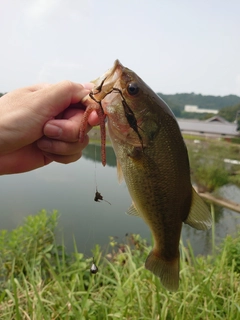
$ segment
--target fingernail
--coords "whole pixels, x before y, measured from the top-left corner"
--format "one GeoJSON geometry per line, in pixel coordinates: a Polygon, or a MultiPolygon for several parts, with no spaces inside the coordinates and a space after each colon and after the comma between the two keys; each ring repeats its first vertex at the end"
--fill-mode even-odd
{"type": "Polygon", "coordinates": [[[41,140],[39,141],[38,142],[38,147],[43,150],[48,150],[50,149],[52,145],[51,141],[47,140],[41,140]]]}
{"type": "Polygon", "coordinates": [[[46,124],[44,128],[44,134],[49,137],[52,138],[58,138],[60,137],[62,133],[62,129],[60,127],[50,124],[46,124]]]}

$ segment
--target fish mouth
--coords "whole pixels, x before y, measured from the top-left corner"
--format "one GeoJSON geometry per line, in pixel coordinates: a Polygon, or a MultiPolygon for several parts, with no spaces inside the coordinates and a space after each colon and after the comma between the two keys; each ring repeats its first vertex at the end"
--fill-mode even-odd
{"type": "Polygon", "coordinates": [[[116,60],[115,61],[113,67],[107,71],[108,75],[108,78],[114,80],[112,81],[117,80],[118,77],[121,76],[121,75],[123,71],[124,67],[117,58],[117,60],[116,60]]]}
{"type": "Polygon", "coordinates": [[[116,93],[120,95],[120,97],[125,117],[130,128],[134,130],[140,142],[143,151],[144,145],[142,136],[140,133],[139,129],[142,129],[138,125],[137,120],[132,110],[125,99],[123,93],[121,85],[121,78],[124,78],[124,86],[129,80],[126,70],[129,70],[123,66],[118,59],[114,63],[113,67],[106,72],[103,76],[94,81],[95,86],[92,91],[89,95],[93,100],[99,104],[102,112],[103,113],[107,114],[106,109],[102,103],[102,99],[106,105],[111,101],[112,101],[112,97],[110,97],[110,93],[116,93]],[[108,96],[107,100],[104,98],[108,96]]]}
{"type": "Polygon", "coordinates": [[[120,62],[118,58],[114,63],[113,67],[96,80],[92,81],[95,85],[90,95],[95,101],[99,103],[100,102],[109,94],[113,91],[113,88],[118,88],[120,92],[121,88],[120,88],[116,85],[118,81],[121,77],[123,73],[124,67],[120,62]]]}

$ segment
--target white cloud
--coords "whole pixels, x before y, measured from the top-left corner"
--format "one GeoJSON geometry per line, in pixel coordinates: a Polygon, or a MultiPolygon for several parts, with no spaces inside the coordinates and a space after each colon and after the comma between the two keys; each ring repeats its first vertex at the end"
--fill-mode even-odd
{"type": "Polygon", "coordinates": [[[85,67],[81,64],[67,61],[62,61],[58,59],[55,60],[44,64],[39,72],[37,80],[41,82],[54,82],[65,79],[70,79],[73,72],[77,74],[85,67]]]}
{"type": "Polygon", "coordinates": [[[239,73],[236,77],[236,91],[237,95],[239,95],[240,97],[240,75],[239,73]]]}
{"type": "Polygon", "coordinates": [[[37,18],[41,18],[41,17],[51,13],[57,5],[58,3],[58,1],[54,0],[34,0],[36,1],[32,1],[25,9],[25,14],[26,12],[27,16],[33,19],[37,18]]]}
{"type": "Polygon", "coordinates": [[[47,19],[51,16],[52,17],[53,15],[62,17],[70,19],[85,19],[89,17],[93,8],[92,0],[73,0],[69,1],[59,0],[34,0],[32,1],[28,1],[24,9],[25,14],[28,19],[33,20],[47,19]]]}

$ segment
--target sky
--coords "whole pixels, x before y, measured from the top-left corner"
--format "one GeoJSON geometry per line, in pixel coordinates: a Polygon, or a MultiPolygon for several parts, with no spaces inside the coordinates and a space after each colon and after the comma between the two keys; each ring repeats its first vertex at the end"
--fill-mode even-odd
{"type": "Polygon", "coordinates": [[[240,0],[201,0],[130,0],[6,0],[1,4],[0,17],[0,92],[7,92],[17,88],[41,82],[54,83],[66,79],[76,82],[88,82],[102,75],[107,69],[111,68],[115,60],[119,59],[123,65],[134,71],[155,91],[166,94],[189,93],[216,95],[240,94],[240,0]]]}

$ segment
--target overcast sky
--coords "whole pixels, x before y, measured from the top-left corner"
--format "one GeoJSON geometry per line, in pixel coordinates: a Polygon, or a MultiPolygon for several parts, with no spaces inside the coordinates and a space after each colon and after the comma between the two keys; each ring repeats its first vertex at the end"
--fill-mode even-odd
{"type": "Polygon", "coordinates": [[[240,94],[240,0],[204,0],[200,1],[192,0],[52,0],[6,0],[1,3],[0,16],[0,92],[5,92],[20,87],[40,82],[55,82],[66,79],[78,82],[87,82],[98,77],[113,65],[114,60],[118,58],[123,64],[133,70],[155,91],[169,94],[188,92],[217,95],[240,94]]]}

